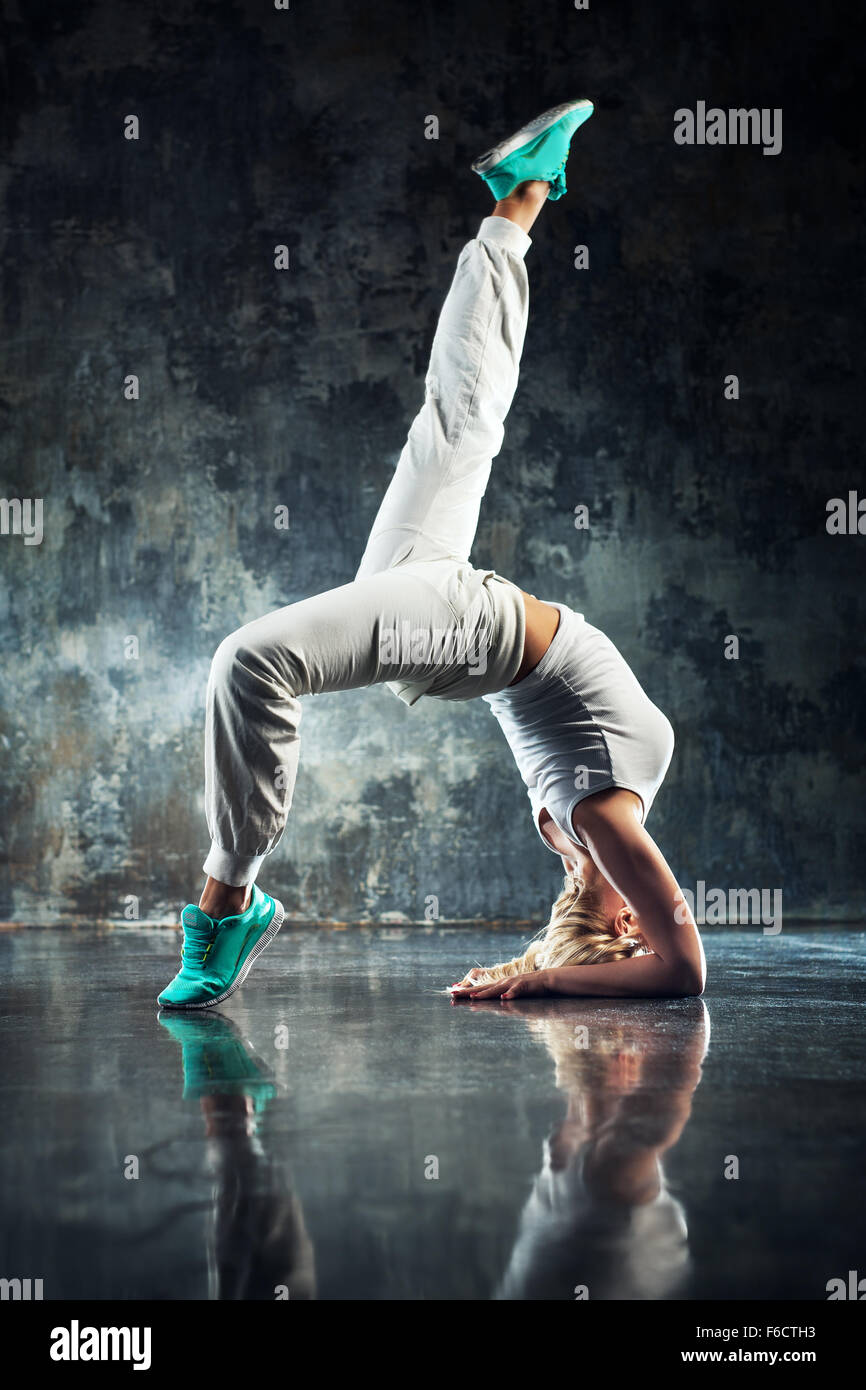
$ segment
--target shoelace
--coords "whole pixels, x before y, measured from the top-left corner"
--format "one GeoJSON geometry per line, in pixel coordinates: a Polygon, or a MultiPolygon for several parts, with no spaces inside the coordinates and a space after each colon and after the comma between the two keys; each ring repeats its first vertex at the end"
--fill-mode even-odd
{"type": "Polygon", "coordinates": [[[182,965],[192,969],[200,969],[204,963],[215,938],[215,929],[212,925],[208,927],[200,925],[184,925],[184,940],[181,950],[182,965]]]}

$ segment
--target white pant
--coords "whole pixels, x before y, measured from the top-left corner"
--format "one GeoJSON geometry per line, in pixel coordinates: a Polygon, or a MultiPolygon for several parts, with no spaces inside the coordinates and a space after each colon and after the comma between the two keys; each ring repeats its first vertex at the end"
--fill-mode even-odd
{"type": "Polygon", "coordinates": [[[528,312],[528,282],[523,258],[532,241],[514,222],[488,216],[462,251],[437,327],[427,376],[424,404],[413,422],[353,582],[280,609],[242,627],[219,644],[208,684],[205,746],[206,816],[212,843],[203,870],[225,884],[253,883],[263,860],[280,839],[291,804],[298,763],[301,695],[362,687],[384,682],[409,705],[423,694],[462,700],[502,690],[514,678],[522,658],[525,620],[520,592],[492,571],[477,571],[468,560],[492,463],[502,444],[505,419],[516,388],[528,312]]]}

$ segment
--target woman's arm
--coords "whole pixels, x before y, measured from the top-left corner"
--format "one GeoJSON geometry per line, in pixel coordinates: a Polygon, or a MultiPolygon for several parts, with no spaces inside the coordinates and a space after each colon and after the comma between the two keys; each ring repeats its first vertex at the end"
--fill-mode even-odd
{"type": "Polygon", "coordinates": [[[542,971],[547,993],[573,996],[596,995],[616,997],[681,997],[699,995],[703,992],[704,979],[696,973],[675,966],[654,954],[632,957],[608,963],[559,967],[542,971]]]}
{"type": "Polygon", "coordinates": [[[632,798],[613,788],[584,799],[573,811],[572,826],[605,877],[637,916],[640,931],[651,954],[611,962],[545,969],[459,992],[479,999],[553,994],[628,997],[674,997],[700,995],[705,987],[706,967],[700,935],[680,889],[662,853],[636,817],[632,798]]]}
{"type": "Polygon", "coordinates": [[[451,992],[454,999],[469,997],[475,1001],[500,997],[506,999],[547,995],[663,998],[699,995],[703,989],[703,976],[680,968],[654,954],[604,963],[547,968],[499,980],[489,985],[462,987],[451,992]]]}
{"type": "Polygon", "coordinates": [[[673,874],[655,842],[636,818],[629,799],[612,790],[586,798],[574,810],[571,822],[604,876],[638,916],[640,932],[652,954],[603,965],[567,968],[567,984],[576,971],[594,973],[595,984],[585,981],[585,993],[604,993],[608,984],[614,993],[699,995],[703,991],[706,975],[705,957],[697,926],[673,874]]]}

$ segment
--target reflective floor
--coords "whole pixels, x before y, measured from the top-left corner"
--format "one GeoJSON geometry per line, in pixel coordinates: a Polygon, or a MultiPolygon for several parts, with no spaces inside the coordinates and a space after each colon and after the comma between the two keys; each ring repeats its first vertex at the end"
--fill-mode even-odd
{"type": "Polygon", "coordinates": [[[827,1300],[827,1281],[864,1267],[864,1108],[866,971],[863,930],[717,930],[706,938],[711,983],[704,1001],[549,1000],[453,1007],[440,990],[472,963],[512,955],[523,938],[499,932],[408,929],[285,930],[222,1012],[197,1018],[157,1013],[154,996],[174,972],[178,940],[171,931],[11,931],[0,936],[2,1079],[0,1278],[43,1279],[44,1298],[559,1299],[775,1298],[827,1300]]]}

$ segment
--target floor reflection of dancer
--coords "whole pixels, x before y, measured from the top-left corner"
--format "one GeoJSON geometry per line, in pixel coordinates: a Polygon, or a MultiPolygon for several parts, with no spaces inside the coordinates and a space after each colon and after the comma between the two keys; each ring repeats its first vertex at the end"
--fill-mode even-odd
{"type": "Polygon", "coordinates": [[[286,1165],[268,1155],[259,1136],[260,1119],[276,1091],[269,1071],[231,1020],[215,1013],[189,1016],[160,1014],[160,1022],[182,1047],[185,1099],[198,1099],[204,1116],[208,1163],[214,1178],[213,1220],[208,1249],[209,1297],[216,1300],[308,1300],[315,1297],[314,1252],[286,1165]]]}
{"type": "Polygon", "coordinates": [[[567,1098],[567,1113],[545,1145],[544,1163],[525,1205],[509,1264],[494,1296],[506,1300],[549,1300],[587,1297],[591,1300],[654,1300],[678,1296],[690,1268],[685,1210],[667,1186],[660,1157],[677,1142],[688,1119],[709,1041],[709,1016],[702,1000],[685,1000],[660,1028],[657,1007],[629,1005],[628,1011],[593,1002],[553,1001],[542,1012],[528,1003],[507,1004],[508,1012],[522,1012],[529,1030],[547,1046],[556,1066],[556,1082],[567,1098]]]}

